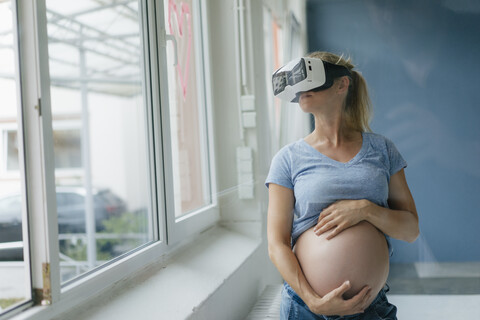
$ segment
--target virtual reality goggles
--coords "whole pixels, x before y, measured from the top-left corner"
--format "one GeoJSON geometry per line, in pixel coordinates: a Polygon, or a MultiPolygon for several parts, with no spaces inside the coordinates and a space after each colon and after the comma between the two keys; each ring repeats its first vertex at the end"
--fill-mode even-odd
{"type": "Polygon", "coordinates": [[[334,79],[343,76],[351,76],[350,71],[346,67],[330,63],[317,58],[312,58],[304,57],[293,60],[276,71],[272,76],[273,91],[275,96],[283,100],[290,102],[298,102],[301,93],[309,91],[320,91],[330,88],[333,84],[334,79]]]}

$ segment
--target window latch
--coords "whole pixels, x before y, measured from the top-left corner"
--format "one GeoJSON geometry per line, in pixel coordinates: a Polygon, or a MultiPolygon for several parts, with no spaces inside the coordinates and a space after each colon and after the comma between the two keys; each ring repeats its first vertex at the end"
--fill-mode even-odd
{"type": "Polygon", "coordinates": [[[41,100],[39,97],[37,104],[34,108],[38,111],[40,117],[42,116],[41,101],[41,100]]]}

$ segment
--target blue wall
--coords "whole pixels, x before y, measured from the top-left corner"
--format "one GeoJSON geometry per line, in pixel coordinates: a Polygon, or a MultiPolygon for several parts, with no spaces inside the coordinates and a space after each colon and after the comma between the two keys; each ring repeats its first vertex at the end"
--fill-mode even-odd
{"type": "Polygon", "coordinates": [[[407,179],[415,199],[420,217],[421,236],[413,245],[394,240],[395,253],[391,261],[400,262],[425,261],[480,261],[480,35],[480,1],[433,0],[321,1],[310,0],[307,5],[309,40],[309,51],[323,50],[350,55],[368,82],[374,106],[373,130],[392,139],[409,164],[406,170],[407,179]]]}

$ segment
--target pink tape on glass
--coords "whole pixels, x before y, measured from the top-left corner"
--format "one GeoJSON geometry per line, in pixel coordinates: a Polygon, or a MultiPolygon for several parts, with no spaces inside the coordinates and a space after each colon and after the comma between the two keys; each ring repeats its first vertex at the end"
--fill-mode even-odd
{"type": "Polygon", "coordinates": [[[184,2],[180,2],[180,14],[174,0],[169,0],[168,11],[168,21],[170,34],[174,35],[178,40],[178,44],[181,40],[185,41],[183,26],[184,18],[186,18],[187,33],[186,37],[187,43],[187,50],[185,58],[185,61],[180,62],[180,58],[177,64],[177,74],[181,87],[183,95],[184,101],[185,101],[187,93],[187,83],[188,79],[189,67],[191,55],[192,34],[191,21],[191,13],[190,8],[188,4],[184,2]],[[174,32],[174,29],[172,25],[172,15],[175,14],[175,20],[176,24],[175,29],[178,33],[178,37],[174,32]]]}

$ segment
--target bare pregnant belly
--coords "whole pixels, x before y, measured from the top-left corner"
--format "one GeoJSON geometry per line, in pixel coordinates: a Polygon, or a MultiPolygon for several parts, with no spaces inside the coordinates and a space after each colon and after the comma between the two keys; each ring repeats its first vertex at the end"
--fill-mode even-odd
{"type": "Polygon", "coordinates": [[[387,243],[384,235],[370,223],[364,221],[345,230],[330,240],[325,239],[329,232],[316,236],[312,228],[306,231],[298,238],[294,250],[307,280],[313,289],[322,296],[338,287],[348,279],[352,286],[344,295],[347,300],[359,292],[366,284],[372,288],[372,294],[369,303],[370,304],[385,284],[389,270],[389,256],[387,243]]]}

